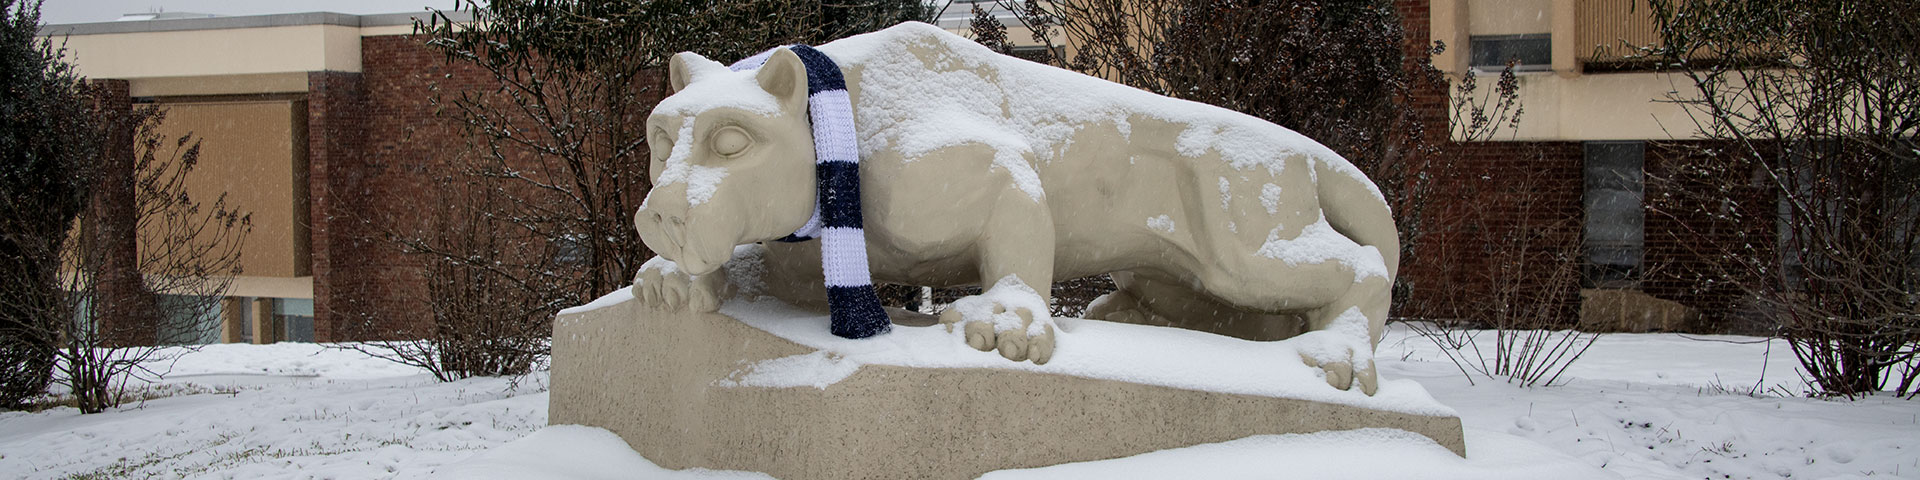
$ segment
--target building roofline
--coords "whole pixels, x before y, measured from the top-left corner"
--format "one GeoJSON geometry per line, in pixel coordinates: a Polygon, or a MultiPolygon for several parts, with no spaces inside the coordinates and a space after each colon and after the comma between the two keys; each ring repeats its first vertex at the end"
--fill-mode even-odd
{"type": "MultiPolygon", "coordinates": [[[[165,19],[48,25],[41,27],[38,32],[40,36],[113,34],[130,33],[235,29],[315,25],[330,25],[354,27],[369,27],[411,25],[415,18],[430,19],[430,11],[379,14],[358,15],[329,12],[313,12],[281,14],[177,19],[165,19]]],[[[456,22],[466,22],[472,19],[472,11],[445,11],[447,17],[456,22]]]]}

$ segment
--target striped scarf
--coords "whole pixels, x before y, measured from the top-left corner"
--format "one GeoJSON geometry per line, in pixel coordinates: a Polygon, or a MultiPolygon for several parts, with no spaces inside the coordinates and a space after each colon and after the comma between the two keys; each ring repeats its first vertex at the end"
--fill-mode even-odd
{"type": "MultiPolygon", "coordinates": [[[[831,332],[839,337],[859,339],[887,332],[891,324],[876,295],[867,261],[859,191],[859,159],[850,100],[842,73],[835,63],[822,52],[805,45],[786,46],[801,59],[807,72],[809,109],[816,155],[817,199],[813,216],[798,231],[779,240],[785,242],[799,242],[819,238],[831,319],[831,332]]],[[[734,71],[758,69],[778,48],[739,61],[728,67],[734,71]]]]}

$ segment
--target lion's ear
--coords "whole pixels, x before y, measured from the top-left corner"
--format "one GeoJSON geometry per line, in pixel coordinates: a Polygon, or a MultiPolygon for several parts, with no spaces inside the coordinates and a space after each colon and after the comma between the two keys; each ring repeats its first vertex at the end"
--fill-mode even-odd
{"type": "Polygon", "coordinates": [[[756,80],[761,87],[782,102],[790,105],[795,102],[805,103],[807,99],[808,88],[806,68],[801,59],[789,49],[782,48],[775,51],[757,73],[756,80]]]}
{"type": "Polygon", "coordinates": [[[725,71],[725,66],[692,52],[681,52],[674,55],[669,61],[669,78],[670,94],[679,92],[695,81],[704,71],[717,68],[725,71]]]}

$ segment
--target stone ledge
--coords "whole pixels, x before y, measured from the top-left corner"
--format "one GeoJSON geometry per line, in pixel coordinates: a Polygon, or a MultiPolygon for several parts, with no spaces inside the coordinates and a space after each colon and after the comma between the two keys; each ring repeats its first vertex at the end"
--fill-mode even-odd
{"type": "Polygon", "coordinates": [[[814,350],[723,315],[656,311],[626,300],[565,312],[557,319],[554,330],[550,423],[598,426],[617,433],[640,454],[664,467],[761,471],[782,479],[927,478],[974,478],[988,471],[1123,457],[1159,450],[1268,434],[1304,433],[1374,427],[1401,429],[1423,435],[1460,455],[1465,450],[1459,418],[1386,412],[1305,400],[1190,390],[1020,370],[980,368],[916,368],[862,364],[852,375],[822,388],[723,387],[719,382],[754,362],[810,353],[814,350]]]}

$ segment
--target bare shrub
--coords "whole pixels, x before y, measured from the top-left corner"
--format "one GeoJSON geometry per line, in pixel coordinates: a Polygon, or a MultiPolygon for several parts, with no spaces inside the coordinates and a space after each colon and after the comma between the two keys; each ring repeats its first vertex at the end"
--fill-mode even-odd
{"type": "Polygon", "coordinates": [[[1470,380],[1476,374],[1525,386],[1550,385],[1596,341],[1600,334],[1577,331],[1577,293],[1581,284],[1582,223],[1555,208],[1549,184],[1555,173],[1527,167],[1511,168],[1506,164],[1543,165],[1538,148],[1519,147],[1516,154],[1494,159],[1468,159],[1465,153],[1513,138],[1525,109],[1518,98],[1518,81],[1511,63],[1499,73],[1493,89],[1482,91],[1477,72],[1466,72],[1453,89],[1449,113],[1452,134],[1459,142],[1447,144],[1443,153],[1430,159],[1428,170],[1435,184],[1429,191],[1430,234],[1423,248],[1436,268],[1436,277],[1458,283],[1431,295],[1435,305],[1425,305],[1430,317],[1409,324],[1414,331],[1437,345],[1470,380]]]}
{"type": "Polygon", "coordinates": [[[1821,393],[1851,397],[1889,390],[1897,395],[1920,395],[1920,229],[1920,59],[1920,6],[1912,2],[1741,0],[1690,1],[1653,0],[1647,5],[1663,39],[1657,45],[1636,46],[1633,58],[1676,73],[1684,87],[1666,99],[1685,108],[1704,142],[1673,147],[1703,161],[1688,162],[1658,181],[1693,187],[1673,189],[1679,197],[1666,205],[1715,229],[1737,232],[1740,241],[1688,244],[1699,255],[1718,260],[1702,281],[1732,285],[1759,305],[1751,312],[1779,330],[1821,393]]]}
{"type": "Polygon", "coordinates": [[[401,211],[372,228],[419,265],[430,319],[373,335],[384,340],[346,346],[427,369],[444,381],[476,375],[514,375],[537,367],[546,354],[553,314],[629,284],[641,263],[652,256],[634,232],[632,216],[649,189],[645,119],[665,87],[660,71],[673,54],[690,49],[723,60],[743,57],[783,43],[819,43],[927,16],[927,7],[916,0],[882,0],[848,3],[761,0],[732,2],[552,2],[499,0],[455,2],[475,15],[472,23],[454,23],[442,12],[414,27],[448,62],[477,68],[496,88],[438,91],[428,100],[461,128],[468,144],[461,157],[448,159],[448,175],[437,179],[443,193],[415,205],[433,217],[418,228],[401,211]]]}
{"type": "Polygon", "coordinates": [[[570,274],[556,268],[580,259],[553,257],[578,254],[526,247],[543,243],[498,214],[509,199],[465,176],[448,177],[442,191],[448,201],[431,207],[427,224],[417,232],[389,232],[389,240],[401,245],[407,254],[423,261],[424,298],[412,299],[427,306],[430,314],[423,326],[417,322],[397,331],[381,332],[381,340],[344,344],[340,346],[399,363],[423,368],[443,382],[476,376],[511,376],[527,374],[540,366],[549,352],[553,316],[564,307],[585,301],[572,296],[570,274]]]}
{"type": "Polygon", "coordinates": [[[188,193],[186,183],[199,161],[199,142],[190,136],[168,137],[158,132],[165,112],[150,106],[131,110],[97,109],[107,143],[91,167],[81,172],[92,191],[71,232],[52,244],[63,270],[54,280],[60,295],[0,298],[11,308],[49,319],[22,333],[35,342],[53,346],[55,382],[68,388],[74,404],[84,413],[96,413],[120,404],[135,379],[158,379],[174,359],[216,334],[220,301],[240,268],[240,254],[244,237],[251,229],[249,216],[226,204],[224,193],[209,203],[188,193]]]}
{"type": "Polygon", "coordinates": [[[1455,264],[1459,271],[1447,272],[1462,283],[1450,292],[1450,314],[1409,324],[1413,330],[1435,344],[1471,379],[1474,373],[1524,386],[1552,385],[1601,335],[1577,331],[1577,294],[1580,283],[1580,224],[1577,218],[1562,218],[1543,222],[1527,220],[1552,217],[1551,208],[1536,177],[1497,176],[1455,164],[1456,173],[1448,176],[1449,186],[1444,187],[1442,228],[1430,246],[1438,250],[1468,248],[1483,261],[1455,264]]]}

